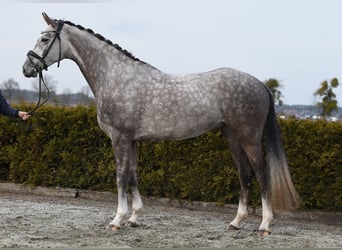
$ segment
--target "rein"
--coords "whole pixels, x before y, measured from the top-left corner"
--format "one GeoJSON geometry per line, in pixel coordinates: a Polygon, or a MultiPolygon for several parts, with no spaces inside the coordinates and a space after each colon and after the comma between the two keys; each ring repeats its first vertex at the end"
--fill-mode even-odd
{"type": "Polygon", "coordinates": [[[27,54],[28,57],[32,64],[35,68],[39,75],[39,94],[38,101],[35,107],[32,111],[28,112],[28,114],[32,115],[35,111],[48,102],[50,96],[50,92],[49,89],[46,84],[43,77],[43,70],[48,70],[48,66],[45,60],[51,49],[56,40],[57,39],[58,39],[59,45],[59,57],[57,67],[59,67],[61,59],[61,44],[60,33],[63,27],[64,23],[61,19],[58,22],[58,26],[56,30],[57,31],[50,31],[55,33],[55,35],[53,39],[48,48],[44,51],[42,56],[40,56],[32,50],[30,50],[27,54]],[[46,99],[42,102],[41,103],[42,91],[42,84],[47,91],[47,95],[46,99]],[[33,62],[33,58],[37,59],[40,64],[36,63],[33,62]]]}
{"type": "Polygon", "coordinates": [[[42,106],[49,101],[50,93],[49,89],[46,84],[44,80],[42,71],[39,71],[39,92],[38,101],[34,109],[28,112],[29,115],[31,115],[42,106]],[[47,91],[47,95],[46,99],[42,102],[41,103],[42,89],[42,82],[44,86],[44,87],[47,91]]]}

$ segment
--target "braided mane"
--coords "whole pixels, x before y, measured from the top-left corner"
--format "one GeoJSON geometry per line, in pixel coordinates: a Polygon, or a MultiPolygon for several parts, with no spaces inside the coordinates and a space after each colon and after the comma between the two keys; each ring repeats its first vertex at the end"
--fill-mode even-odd
{"type": "MultiPolygon", "coordinates": [[[[143,63],[146,64],[146,63],[137,58],[128,51],[124,49],[117,44],[115,44],[111,41],[107,39],[100,34],[96,33],[92,30],[88,28],[84,28],[83,26],[79,25],[77,25],[69,21],[64,21],[64,23],[71,26],[76,27],[81,30],[87,31],[90,34],[96,37],[100,40],[115,48],[122,53],[135,61],[138,61],[143,63]]],[[[56,21],[58,21],[57,19],[56,21]]]]}

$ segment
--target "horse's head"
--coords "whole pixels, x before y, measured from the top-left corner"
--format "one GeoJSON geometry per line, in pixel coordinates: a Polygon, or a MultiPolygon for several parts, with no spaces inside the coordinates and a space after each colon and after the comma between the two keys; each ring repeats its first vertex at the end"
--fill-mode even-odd
{"type": "Polygon", "coordinates": [[[47,29],[40,34],[42,34],[33,49],[28,52],[26,61],[23,66],[23,74],[27,77],[36,77],[38,73],[43,71],[44,69],[47,70],[48,66],[58,61],[58,67],[60,61],[63,57],[63,46],[61,46],[61,42],[63,39],[64,34],[63,34],[62,30],[64,23],[61,19],[58,21],[50,18],[46,13],[43,13],[43,17],[47,24],[49,25],[47,29]]]}

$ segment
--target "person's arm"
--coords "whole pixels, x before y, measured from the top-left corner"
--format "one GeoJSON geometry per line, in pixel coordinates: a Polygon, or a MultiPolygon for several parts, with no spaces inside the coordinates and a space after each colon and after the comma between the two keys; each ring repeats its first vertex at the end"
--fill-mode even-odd
{"type": "Polygon", "coordinates": [[[2,94],[1,90],[0,92],[0,113],[3,115],[16,118],[17,117],[19,117],[19,110],[16,109],[11,107],[6,100],[2,94]]]}
{"type": "Polygon", "coordinates": [[[2,94],[1,89],[0,91],[0,114],[2,114],[6,116],[16,118],[20,118],[24,120],[27,120],[30,116],[27,112],[19,111],[19,110],[14,108],[10,106],[2,94]]]}

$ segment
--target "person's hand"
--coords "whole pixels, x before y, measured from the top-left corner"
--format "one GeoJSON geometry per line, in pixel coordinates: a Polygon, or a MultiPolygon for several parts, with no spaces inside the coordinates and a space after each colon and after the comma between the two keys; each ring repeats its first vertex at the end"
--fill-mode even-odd
{"type": "Polygon", "coordinates": [[[20,111],[19,110],[18,115],[22,120],[26,120],[30,118],[30,115],[26,112],[20,111]]]}

